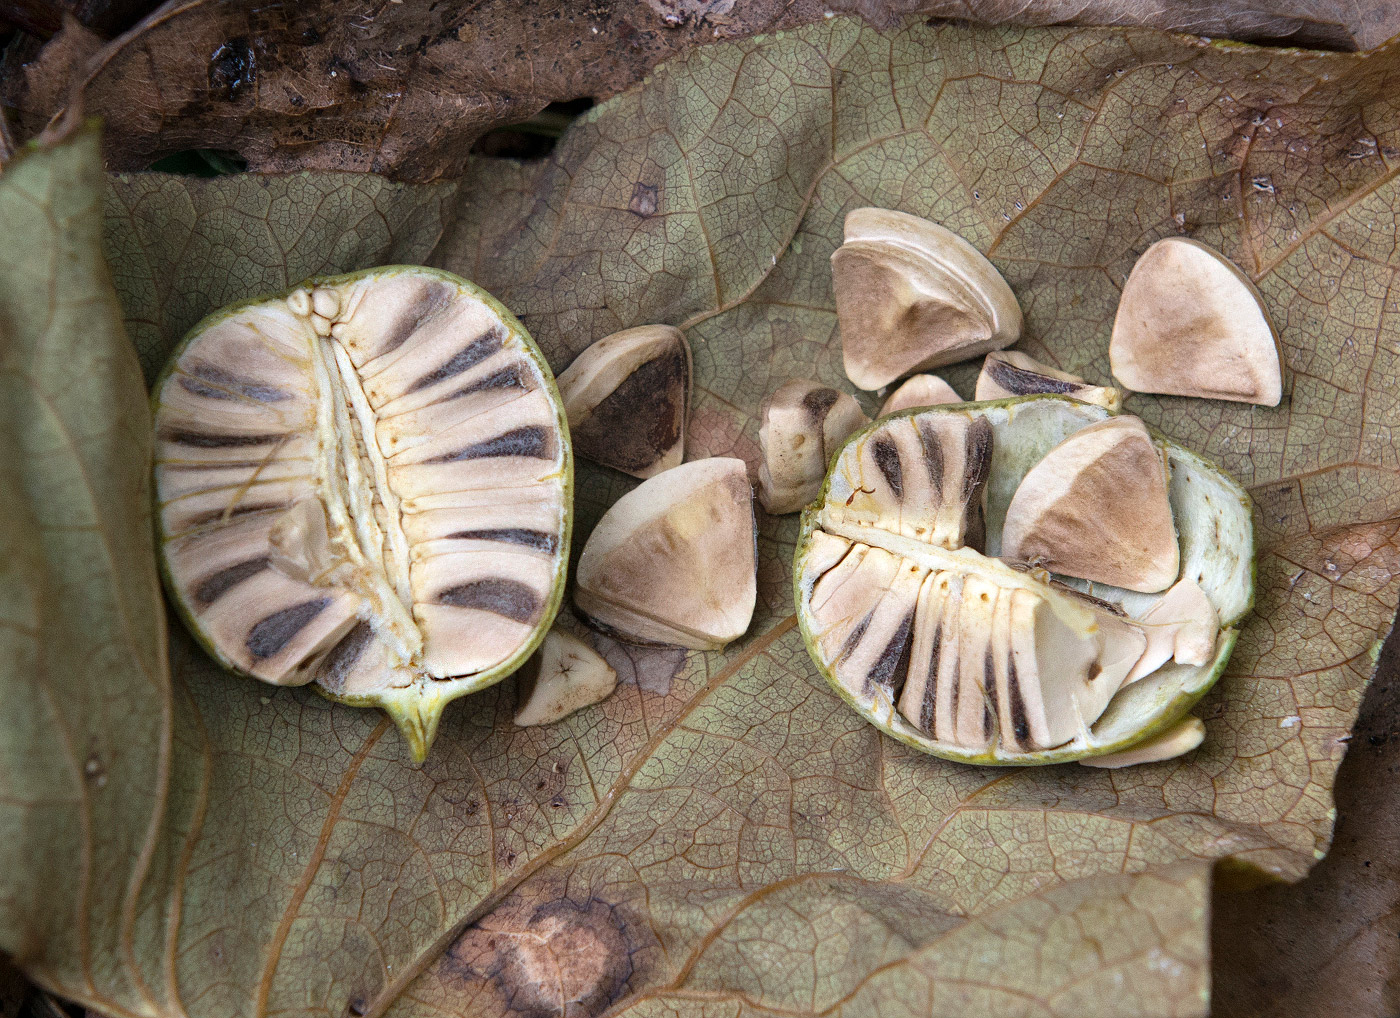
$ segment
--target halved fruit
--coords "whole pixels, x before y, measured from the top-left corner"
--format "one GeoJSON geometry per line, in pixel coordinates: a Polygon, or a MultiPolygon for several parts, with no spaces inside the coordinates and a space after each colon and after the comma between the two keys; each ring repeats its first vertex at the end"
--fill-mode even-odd
{"type": "Polygon", "coordinates": [[[416,761],[424,760],[445,703],[503,679],[523,663],[548,629],[562,597],[571,525],[572,458],[563,409],[546,362],[520,323],[495,299],[469,282],[436,270],[399,265],[309,281],[290,291],[223,309],[198,324],[180,345],[155,388],[156,486],[162,559],[169,592],[192,631],[224,666],[278,685],[311,683],[341,702],[382,707],[398,725],[416,761]]]}
{"type": "Polygon", "coordinates": [[[852,437],[834,458],[819,500],[803,513],[794,564],[798,622],[814,662],[836,691],[879,729],[921,750],[951,760],[980,764],[1049,764],[1119,753],[1170,730],[1222,673],[1253,592],[1253,536],[1248,499],[1238,484],[1213,465],[1167,440],[1159,443],[1170,465],[1169,506],[1176,530],[1181,576],[1193,585],[1159,595],[1088,583],[999,559],[1007,507],[1026,475],[1067,438],[1116,418],[1101,407],[1044,394],[989,403],[934,406],[880,420],[852,437]],[[1177,633],[1191,629],[1190,649],[1173,661],[1155,648],[1156,667],[1143,674],[1134,670],[1149,652],[1149,632],[1166,640],[1174,647],[1177,633]],[[1215,617],[1207,654],[1200,656],[1202,617],[1195,590],[1208,600],[1215,617]]]}

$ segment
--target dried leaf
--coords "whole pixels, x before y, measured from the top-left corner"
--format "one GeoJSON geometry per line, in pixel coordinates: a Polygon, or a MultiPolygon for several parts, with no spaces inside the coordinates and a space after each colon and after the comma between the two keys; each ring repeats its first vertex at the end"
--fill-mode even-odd
{"type": "Polygon", "coordinates": [[[1147,5],[1126,0],[781,0],[604,0],[586,5],[554,4],[522,10],[514,0],[354,0],[330,0],[284,5],[251,0],[172,0],[87,65],[74,61],[76,25],[59,35],[35,66],[10,68],[4,94],[34,131],[55,112],[72,73],[86,81],[81,103],[108,122],[106,157],[115,169],[143,169],[161,157],[190,148],[236,150],[257,171],[280,172],[304,168],[375,171],[414,181],[460,173],[473,141],[492,127],[524,120],[554,101],[610,96],[637,82],[660,60],[718,40],[736,40],[822,21],[838,13],[858,14],[877,26],[891,27],[907,14],[1031,25],[1063,23],[1141,25],[1244,40],[1341,49],[1376,47],[1400,31],[1400,2],[1386,0],[1358,6],[1341,0],[1229,0],[1209,4],[1180,0],[1147,5]]]}
{"type": "MultiPolygon", "coordinates": [[[[510,682],[450,709],[428,767],[414,771],[377,716],[329,704],[305,690],[271,690],[217,672],[180,633],[172,640],[174,716],[166,818],[138,896],[129,955],[95,938],[86,975],[63,975],[64,991],[112,1011],[233,1015],[281,1012],[457,1014],[634,1012],[1200,1015],[1206,1011],[1209,876],[1217,858],[1266,878],[1299,879],[1330,843],[1332,778],[1400,590],[1392,276],[1397,242],[1400,51],[1353,58],[1213,46],[1143,31],[1017,31],[917,25],[883,33],[841,20],[769,39],[699,49],[582,119],[541,167],[473,160],[450,209],[446,192],[309,178],[114,181],[108,240],[133,329],[152,363],[200,306],[293,281],[328,251],[342,268],[397,244],[397,226],[358,248],[367,209],[420,238],[450,228],[432,259],[482,281],[521,313],[557,367],[601,335],[647,321],[684,325],[696,355],[696,402],[687,450],[754,459],[762,395],[789,376],[843,383],[827,263],[848,207],[883,204],[938,219],[989,252],[1022,299],[1033,357],[1104,382],[1115,294],[1136,252],[1179,230],[1219,246],[1252,274],[1272,307],[1298,380],[1278,410],[1136,395],[1129,408],[1235,471],[1256,493],[1261,544],[1259,606],[1241,637],[1230,672],[1206,702],[1207,745],[1187,759],[1121,771],[968,769],[924,756],[881,737],[825,689],[793,628],[787,575],[794,521],[764,517],[755,630],[722,656],[609,648],[621,681],[615,696],[548,729],[514,729],[510,682]],[[217,275],[184,304],[157,291],[192,251],[217,275]],[[277,203],[294,186],[344,205],[277,203]]],[[[629,483],[596,469],[579,475],[580,530],[629,483]]],[[[7,912],[0,947],[24,944],[26,912],[7,912]]],[[[108,696],[136,679],[103,669],[108,696]]]]}
{"type": "Polygon", "coordinates": [[[129,968],[143,911],[142,889],[158,849],[171,752],[165,622],[154,558],[150,513],[151,419],[135,357],[122,328],[122,312],[101,252],[101,176],[96,127],[19,154],[0,174],[0,217],[6,238],[0,249],[0,646],[0,695],[7,709],[0,743],[0,827],[0,944],[38,984],[81,998],[96,979],[134,1002],[149,999],[139,973],[129,968]]]}

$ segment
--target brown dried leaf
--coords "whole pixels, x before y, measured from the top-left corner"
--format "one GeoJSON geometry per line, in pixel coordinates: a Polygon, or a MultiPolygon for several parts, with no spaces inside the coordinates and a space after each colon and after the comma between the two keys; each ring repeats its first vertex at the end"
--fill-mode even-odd
{"type": "Polygon", "coordinates": [[[1187,0],[1146,5],[1123,0],[768,0],[736,5],[732,0],[603,0],[585,5],[549,0],[523,7],[515,0],[325,0],[287,5],[250,0],[172,0],[85,66],[72,37],[86,31],[71,24],[32,68],[11,68],[3,93],[33,131],[54,113],[72,75],[84,79],[83,108],[108,122],[106,156],[112,169],[143,169],[162,156],[194,147],[238,151],[255,171],[280,172],[304,168],[373,171],[415,181],[460,173],[473,140],[494,126],[522,121],[553,101],[610,96],[635,83],[661,60],[697,46],[798,27],[841,13],[856,14],[887,28],[908,14],[996,23],[1141,25],[1246,40],[1343,49],[1375,47],[1400,30],[1400,3],[1390,0],[1358,6],[1339,0],[1233,0],[1205,5],[1187,0]]]}

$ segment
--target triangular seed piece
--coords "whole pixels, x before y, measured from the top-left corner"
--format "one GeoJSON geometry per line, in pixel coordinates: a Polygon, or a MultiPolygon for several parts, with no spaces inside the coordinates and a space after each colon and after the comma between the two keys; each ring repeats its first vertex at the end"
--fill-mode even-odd
{"type": "Polygon", "coordinates": [[[549,631],[536,653],[520,672],[520,706],[515,717],[515,725],[530,726],[554,723],[576,711],[605,699],[617,687],[616,671],[588,644],[564,631],[556,628],[549,631]]]}
{"type": "Polygon", "coordinates": [[[679,329],[665,325],[646,325],[612,334],[586,348],[556,380],[565,406],[575,451],[581,456],[643,479],[682,463],[691,387],[692,362],[690,347],[679,329]]]}
{"type": "Polygon", "coordinates": [[[1012,291],[991,263],[971,244],[943,227],[907,213],[864,207],[846,216],[844,242],[832,255],[833,281],[846,373],[860,389],[875,390],[906,374],[970,358],[1014,343],[1021,332],[1022,316],[1012,291]]]}
{"type": "Polygon", "coordinates": [[[1021,481],[1008,508],[1002,538],[1002,557],[1011,562],[1043,567],[1054,572],[1142,592],[1159,592],[1175,582],[1179,569],[1179,548],[1167,491],[1167,474],[1162,452],[1137,417],[1116,417],[1085,427],[1054,447],[1021,481]]]}
{"type": "Polygon", "coordinates": [[[651,478],[616,502],[597,524],[585,545],[577,567],[575,604],[597,626],[633,642],[675,645],[695,649],[718,649],[745,633],[756,603],[756,536],[751,490],[742,459],[712,458],[685,464],[651,478]]]}
{"type": "Polygon", "coordinates": [[[799,510],[814,500],[819,493],[830,455],[851,433],[870,422],[853,396],[808,379],[796,379],[785,383],[769,396],[762,408],[759,436],[762,459],[759,475],[759,500],[770,514],[782,514],[799,510]]]}
{"type": "Polygon", "coordinates": [[[919,374],[906,379],[886,400],[877,416],[882,417],[905,410],[921,407],[962,402],[961,396],[943,379],[935,375],[927,374],[919,374]]]}
{"type": "Polygon", "coordinates": [[[1283,369],[1279,339],[1260,295],[1247,276],[1222,255],[1203,244],[1186,238],[1172,237],[1155,242],[1136,262],[1121,295],[1110,344],[1111,371],[1120,384],[1135,391],[1221,399],[1276,406],[1282,397],[1283,369]]]}

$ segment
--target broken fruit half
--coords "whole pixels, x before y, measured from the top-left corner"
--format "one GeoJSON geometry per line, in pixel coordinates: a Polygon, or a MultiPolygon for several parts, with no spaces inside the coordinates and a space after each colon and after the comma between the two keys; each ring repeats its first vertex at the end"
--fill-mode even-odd
{"type": "Polygon", "coordinates": [[[1115,412],[1122,406],[1122,394],[1117,388],[1092,385],[1079,376],[1045,365],[1018,351],[1005,350],[988,353],[976,383],[975,399],[980,401],[1045,393],[1063,395],[1098,405],[1115,412]]]}
{"type": "Polygon", "coordinates": [[[333,700],[384,709],[399,727],[415,760],[424,760],[446,703],[503,679],[523,663],[548,630],[562,597],[571,527],[572,459],[563,409],[544,358],[520,323],[488,293],[454,275],[401,265],[309,281],[290,291],[226,308],[201,321],[180,345],[155,387],[156,485],[162,563],[170,594],[191,630],[222,665],[273,684],[314,683],[333,700]]]}
{"type": "Polygon", "coordinates": [[[718,649],[747,632],[756,603],[756,532],[751,489],[742,459],[712,458],[687,463],[648,479],[609,508],[588,537],[577,565],[574,604],[594,626],[628,642],[679,646],[694,649],[718,649]]]}
{"type": "Polygon", "coordinates": [[[920,407],[962,402],[961,396],[943,379],[935,375],[919,374],[906,379],[886,400],[880,409],[878,416],[884,417],[897,412],[920,407]]]}
{"type": "Polygon", "coordinates": [[[1120,415],[1078,430],[1052,449],[1021,480],[1006,511],[1001,541],[1003,559],[1095,582],[1148,593],[1163,591],[1177,579],[1180,570],[1179,551],[1168,492],[1168,467],[1165,447],[1151,436],[1139,418],[1120,415]]]}
{"type": "Polygon", "coordinates": [[[852,210],[845,219],[844,242],[832,255],[833,284],[846,373],[856,387],[876,390],[907,374],[963,360],[1013,344],[1020,336],[1023,318],[1013,292],[992,264],[972,244],[941,226],[906,213],[876,208],[852,210]]]}
{"type": "Polygon", "coordinates": [[[1172,237],[1155,242],[1135,263],[1122,292],[1110,342],[1111,371],[1120,384],[1135,391],[1220,399],[1276,406],[1283,396],[1283,359],[1278,335],[1255,286],[1239,268],[1215,250],[1192,239],[1172,237]]]}
{"type": "Polygon", "coordinates": [[[582,457],[643,479],[682,463],[691,389],[692,360],[689,346],[680,330],[667,325],[646,325],[612,334],[586,348],[558,378],[558,386],[567,414],[575,451],[582,457]]]}
{"type": "Polygon", "coordinates": [[[536,652],[519,672],[519,706],[514,721],[517,726],[525,727],[555,723],[578,710],[601,701],[611,694],[617,685],[616,671],[587,643],[557,627],[550,630],[536,652]]]}
{"type": "Polygon", "coordinates": [[[1085,582],[998,559],[1011,494],[1049,453],[1077,435],[1119,420],[1100,407],[1049,394],[984,403],[938,406],[878,421],[852,437],[835,456],[818,501],[803,513],[794,565],[798,622],[809,652],[830,685],[864,717],[891,736],[938,757],[975,764],[1050,764],[1120,753],[1171,731],[1222,673],[1253,592],[1253,536],[1248,499],[1238,484],[1215,466],[1168,441],[1156,446],[1170,464],[1169,508],[1181,569],[1215,612],[1206,655],[1194,629],[1189,653],[1140,675],[1134,669],[1149,651],[1150,629],[1198,625],[1194,596],[1142,593],[1085,582]]]}
{"type": "Polygon", "coordinates": [[[851,395],[806,379],[786,382],[769,396],[762,407],[759,437],[762,459],[759,474],[759,500],[772,515],[795,512],[815,499],[820,489],[830,455],[853,432],[870,421],[851,395]]]}

